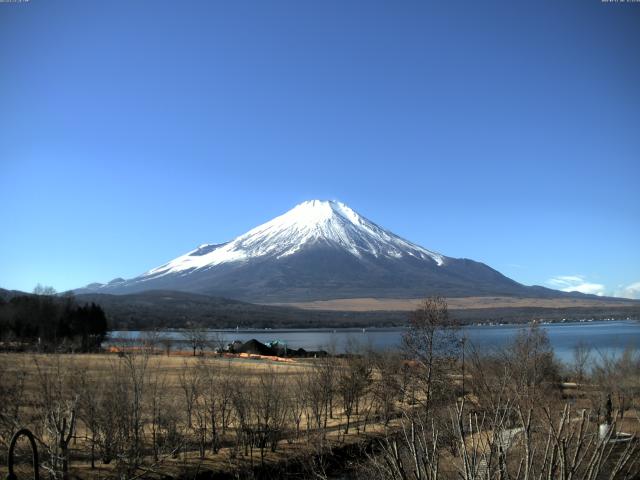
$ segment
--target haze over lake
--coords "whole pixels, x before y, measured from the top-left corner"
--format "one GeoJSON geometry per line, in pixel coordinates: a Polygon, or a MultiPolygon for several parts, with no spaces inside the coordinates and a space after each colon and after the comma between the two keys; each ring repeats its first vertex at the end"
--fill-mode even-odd
{"type": "MultiPolygon", "coordinates": [[[[397,348],[401,346],[404,328],[374,328],[363,331],[359,329],[281,329],[259,330],[210,330],[212,336],[218,333],[228,343],[235,340],[246,341],[254,338],[264,343],[276,340],[284,342],[291,348],[302,348],[306,350],[333,349],[338,353],[344,352],[350,344],[369,346],[380,350],[397,348]]],[[[571,362],[574,347],[581,342],[592,347],[596,356],[599,352],[618,355],[628,346],[640,347],[640,321],[634,320],[602,321],[546,324],[540,327],[547,332],[556,355],[562,361],[571,362]]],[[[469,346],[473,345],[484,352],[503,347],[520,331],[528,325],[502,325],[466,326],[462,330],[466,335],[469,346]]],[[[118,343],[124,340],[137,341],[145,332],[133,331],[112,331],[107,343],[118,343]]],[[[161,336],[182,342],[184,338],[181,331],[160,331],[161,336]]]]}

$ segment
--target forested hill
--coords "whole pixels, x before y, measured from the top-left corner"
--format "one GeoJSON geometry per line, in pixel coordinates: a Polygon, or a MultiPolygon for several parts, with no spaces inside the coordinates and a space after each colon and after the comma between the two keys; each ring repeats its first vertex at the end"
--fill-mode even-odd
{"type": "Polygon", "coordinates": [[[92,302],[84,304],[78,303],[75,297],[69,295],[59,296],[52,294],[27,294],[2,290],[0,294],[0,344],[3,349],[18,349],[36,347],[40,350],[51,351],[91,351],[99,348],[108,330],[107,320],[103,308],[92,302]]]}
{"type": "Polygon", "coordinates": [[[224,298],[183,292],[158,290],[126,295],[95,294],[91,293],[75,295],[79,302],[93,302],[103,307],[109,320],[110,328],[119,329],[179,328],[191,325],[200,325],[212,328],[288,328],[359,327],[372,325],[387,326],[404,324],[407,317],[406,312],[345,312],[305,310],[291,307],[283,307],[254,304],[224,298]]]}
{"type": "MultiPolygon", "coordinates": [[[[213,328],[316,328],[405,326],[409,314],[405,311],[378,311],[358,312],[307,310],[291,307],[259,305],[217,297],[173,291],[150,291],[131,295],[83,294],[76,296],[80,302],[95,302],[103,307],[109,320],[110,328],[117,329],[180,328],[195,324],[213,328]]],[[[640,318],[640,303],[639,306],[551,308],[527,307],[450,309],[450,315],[462,323],[491,322],[512,323],[523,323],[542,318],[553,321],[567,320],[621,318],[640,318]]]]}

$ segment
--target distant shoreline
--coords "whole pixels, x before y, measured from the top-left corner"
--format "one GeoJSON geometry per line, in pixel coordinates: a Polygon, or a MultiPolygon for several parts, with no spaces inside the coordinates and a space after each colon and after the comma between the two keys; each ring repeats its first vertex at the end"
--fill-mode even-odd
{"type": "MultiPolygon", "coordinates": [[[[306,328],[302,327],[290,328],[241,328],[237,329],[227,328],[205,328],[205,332],[220,333],[263,334],[270,332],[279,333],[301,333],[305,332],[326,333],[340,332],[341,333],[359,333],[363,331],[380,332],[394,332],[406,330],[408,326],[372,326],[363,328],[355,327],[312,327],[306,328]]],[[[464,324],[460,325],[461,328],[478,327],[510,327],[519,326],[526,327],[536,324],[542,327],[553,325],[570,325],[574,326],[582,324],[598,324],[620,322],[631,322],[640,323],[640,318],[625,318],[627,319],[581,320],[571,320],[552,322],[538,322],[482,323],[464,324]]],[[[126,333],[139,332],[145,332],[172,333],[181,334],[190,330],[187,328],[165,328],[158,330],[108,330],[110,335],[116,332],[126,333]]],[[[120,339],[127,340],[124,337],[115,337],[115,339],[120,339]]]]}

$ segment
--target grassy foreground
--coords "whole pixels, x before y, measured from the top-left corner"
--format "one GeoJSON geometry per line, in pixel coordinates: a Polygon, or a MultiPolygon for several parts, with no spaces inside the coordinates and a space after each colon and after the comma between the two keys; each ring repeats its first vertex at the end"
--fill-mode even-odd
{"type": "MultiPolygon", "coordinates": [[[[394,424],[391,410],[383,418],[373,390],[358,395],[358,413],[352,404],[346,413],[335,390],[331,399],[324,390],[326,382],[333,384],[339,377],[338,369],[348,367],[335,359],[316,360],[310,359],[287,362],[207,356],[161,355],[139,352],[126,354],[0,354],[2,393],[3,444],[6,449],[9,433],[24,424],[32,429],[39,441],[41,460],[54,465],[46,456],[60,456],[56,444],[61,418],[75,416],[75,427],[68,446],[70,475],[82,478],[145,476],[183,476],[195,470],[230,472],[309,457],[327,449],[363,440],[386,432],[394,424]]],[[[381,382],[379,373],[369,371],[370,383],[381,382]]],[[[25,456],[19,470],[29,470],[25,456]]],[[[0,473],[7,473],[3,460],[0,473]]]]}
{"type": "MultiPolygon", "coordinates": [[[[165,355],[152,349],[100,354],[0,354],[0,441],[5,449],[13,432],[26,425],[37,437],[42,473],[51,478],[331,478],[337,471],[342,478],[359,478],[388,480],[429,479],[514,479],[567,478],[623,480],[640,476],[640,354],[631,348],[619,358],[596,357],[586,349],[576,349],[573,365],[558,365],[544,332],[534,327],[521,333],[501,352],[478,352],[469,346],[461,356],[460,342],[426,323],[439,307],[430,305],[423,324],[418,317],[408,336],[405,354],[364,351],[346,356],[284,361],[216,356],[165,355]],[[447,355],[434,355],[434,344],[447,355]]],[[[19,470],[30,477],[26,442],[19,442],[19,470]]],[[[0,473],[7,473],[3,458],[0,473]]]]}

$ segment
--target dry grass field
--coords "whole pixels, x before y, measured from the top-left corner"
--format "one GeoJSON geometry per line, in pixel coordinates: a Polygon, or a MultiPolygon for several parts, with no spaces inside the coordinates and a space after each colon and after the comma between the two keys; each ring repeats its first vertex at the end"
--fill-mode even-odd
{"type": "MultiPolygon", "coordinates": [[[[531,298],[497,297],[463,297],[459,298],[447,298],[448,307],[453,310],[478,309],[517,308],[529,307],[544,308],[600,307],[622,307],[626,306],[633,307],[638,306],[638,302],[612,299],[553,299],[531,298]]],[[[414,311],[423,299],[416,298],[411,299],[351,298],[349,299],[338,299],[318,301],[285,303],[279,303],[274,305],[289,306],[312,310],[351,311],[361,312],[372,311],[414,311]]]]}
{"type": "MultiPolygon", "coordinates": [[[[383,433],[394,424],[390,418],[383,427],[373,412],[374,400],[371,394],[358,400],[360,413],[349,412],[349,431],[345,432],[347,420],[336,394],[330,407],[318,398],[305,407],[302,403],[307,395],[323,395],[316,389],[323,367],[314,358],[290,362],[208,356],[117,354],[13,354],[0,354],[1,380],[7,383],[20,378],[21,389],[14,399],[4,398],[5,402],[15,401],[19,426],[28,426],[41,441],[41,459],[47,457],[42,445],[55,443],[50,430],[44,427],[51,401],[77,408],[76,428],[70,446],[70,471],[81,478],[98,478],[123,475],[115,458],[107,464],[101,461],[97,446],[94,469],[87,455],[91,448],[91,419],[87,415],[84,396],[92,397],[96,407],[114,409],[115,415],[106,418],[114,422],[119,415],[130,416],[129,406],[118,402],[118,398],[109,400],[109,390],[125,388],[129,395],[119,398],[132,403],[131,393],[139,390],[141,451],[135,470],[146,477],[169,475],[179,477],[196,468],[222,472],[242,470],[265,464],[271,465],[306,457],[321,449],[343,447],[383,433]],[[278,439],[278,448],[270,448],[270,436],[261,451],[255,438],[248,447],[241,432],[271,427],[278,439]],[[151,444],[162,435],[167,436],[172,427],[177,438],[174,445],[166,445],[154,454],[151,444]],[[213,453],[211,446],[212,422],[217,422],[217,451],[213,453]],[[227,408],[228,418],[222,419],[222,408],[227,408]],[[270,396],[271,405],[264,400],[266,395],[270,396]],[[242,414],[252,418],[239,419],[242,414]]],[[[324,377],[325,381],[335,381],[339,375],[337,362],[331,360],[331,378],[324,377]]],[[[381,381],[379,373],[371,373],[370,382],[381,381]]],[[[6,466],[0,466],[0,474],[6,474],[6,466]]],[[[29,469],[25,462],[21,469],[29,469]]]]}
{"type": "MultiPolygon", "coordinates": [[[[544,443],[554,441],[558,449],[582,450],[601,459],[598,472],[613,468],[610,462],[629,453],[640,469],[640,446],[636,440],[613,451],[595,441],[599,425],[612,414],[617,432],[640,435],[640,358],[632,351],[624,358],[595,366],[591,376],[567,368],[563,384],[543,333],[533,329],[498,356],[469,355],[463,376],[458,361],[442,363],[434,358],[407,361],[397,354],[368,352],[340,358],[298,359],[292,361],[153,353],[141,350],[122,353],[74,354],[1,353],[0,362],[0,448],[5,449],[11,433],[26,425],[38,438],[43,476],[75,478],[181,478],[283,478],[327,478],[404,480],[418,474],[431,479],[476,478],[476,474],[463,473],[466,465],[486,464],[488,470],[517,469],[517,464],[502,464],[491,456],[512,436],[511,463],[535,448],[537,457],[530,460],[545,465],[557,461],[557,452],[546,460],[542,456],[544,443]],[[423,469],[406,477],[396,471],[398,462],[423,469]],[[339,463],[337,472],[330,473],[331,461],[339,463]],[[346,465],[358,466],[346,476],[346,465]],[[438,474],[427,470],[437,464],[438,474]]],[[[28,457],[21,440],[19,472],[29,476],[28,457]]],[[[1,461],[0,475],[6,475],[6,464],[1,461]]],[[[594,474],[583,478],[594,480],[604,478],[594,474]]]]}

